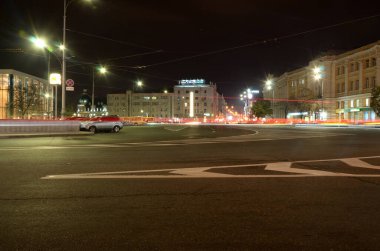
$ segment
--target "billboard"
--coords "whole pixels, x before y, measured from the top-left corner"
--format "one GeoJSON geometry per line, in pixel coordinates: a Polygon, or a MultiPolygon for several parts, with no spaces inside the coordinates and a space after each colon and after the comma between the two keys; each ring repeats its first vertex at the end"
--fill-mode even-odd
{"type": "Polygon", "coordinates": [[[179,81],[180,85],[204,85],[206,83],[205,79],[184,79],[179,81]]]}

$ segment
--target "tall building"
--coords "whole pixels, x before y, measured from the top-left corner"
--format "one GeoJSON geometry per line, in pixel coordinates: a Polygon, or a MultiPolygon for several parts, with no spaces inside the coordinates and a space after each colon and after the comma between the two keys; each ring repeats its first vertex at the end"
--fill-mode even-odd
{"type": "Polygon", "coordinates": [[[273,80],[273,86],[263,89],[265,99],[272,100],[274,113],[274,118],[300,118],[312,120],[319,119],[329,119],[346,120],[354,122],[360,120],[372,120],[376,119],[376,115],[370,107],[371,89],[376,86],[380,86],[380,41],[376,42],[342,54],[325,56],[316,59],[312,61],[306,66],[283,74],[273,80]]]}
{"type": "Polygon", "coordinates": [[[32,118],[41,119],[46,119],[53,116],[53,87],[49,84],[47,80],[36,77],[25,73],[10,69],[0,69],[0,119],[28,119],[32,118]]]}
{"type": "Polygon", "coordinates": [[[225,108],[226,104],[223,95],[218,94],[216,85],[212,83],[208,84],[206,82],[204,79],[196,79],[192,80],[183,80],[179,81],[179,84],[174,86],[174,117],[181,118],[215,118],[219,116],[224,116],[225,112],[225,108]]]}

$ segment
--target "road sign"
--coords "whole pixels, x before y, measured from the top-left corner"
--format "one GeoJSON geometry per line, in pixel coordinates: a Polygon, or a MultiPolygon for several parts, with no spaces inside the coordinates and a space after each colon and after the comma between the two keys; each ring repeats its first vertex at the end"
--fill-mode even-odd
{"type": "Polygon", "coordinates": [[[74,81],[71,79],[67,79],[66,82],[66,86],[69,87],[73,87],[74,85],[74,81]]]}
{"type": "Polygon", "coordinates": [[[66,86],[66,91],[74,91],[74,87],[68,86],[66,86]]]}
{"type": "Polygon", "coordinates": [[[58,73],[51,73],[49,77],[49,80],[50,84],[55,85],[60,85],[61,83],[61,75],[58,73]]]}

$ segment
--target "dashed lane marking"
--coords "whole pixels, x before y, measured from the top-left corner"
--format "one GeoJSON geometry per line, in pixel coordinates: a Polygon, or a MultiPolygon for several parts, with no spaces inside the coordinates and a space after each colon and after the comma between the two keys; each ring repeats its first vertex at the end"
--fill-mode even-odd
{"type": "Polygon", "coordinates": [[[86,173],[55,175],[50,175],[40,178],[43,179],[125,179],[167,179],[190,178],[289,178],[312,177],[380,177],[380,174],[355,174],[340,172],[333,172],[321,170],[309,169],[293,168],[292,165],[296,163],[308,163],[323,162],[340,161],[354,168],[360,168],[380,170],[380,166],[376,166],[369,164],[362,159],[380,158],[380,156],[372,156],[370,157],[363,157],[351,158],[335,159],[315,160],[284,162],[254,164],[234,165],[199,167],[188,168],[168,169],[146,170],[128,171],[108,172],[86,173]],[[211,170],[220,170],[228,168],[235,169],[243,167],[253,168],[261,167],[265,165],[264,174],[247,175],[215,172],[211,170]],[[272,171],[282,173],[280,174],[265,174],[265,171],[272,171]]]}

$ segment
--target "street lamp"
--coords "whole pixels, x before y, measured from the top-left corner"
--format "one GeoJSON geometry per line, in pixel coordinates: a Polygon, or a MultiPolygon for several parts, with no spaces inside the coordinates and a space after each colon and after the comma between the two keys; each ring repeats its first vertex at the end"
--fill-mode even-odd
{"type": "MultiPolygon", "coordinates": [[[[48,58],[47,65],[47,79],[49,82],[50,76],[50,68],[51,55],[49,54],[53,53],[49,50],[48,45],[45,39],[37,37],[30,37],[30,39],[29,39],[34,45],[35,46],[46,51],[47,51],[48,58]]],[[[45,96],[49,101],[48,97],[45,93],[45,96]]],[[[47,110],[49,110],[49,105],[48,103],[47,110]]],[[[55,103],[57,102],[55,98],[55,103]]],[[[56,89],[55,91],[57,91],[56,89]]],[[[56,115],[55,116],[56,118],[56,115]]]]}
{"type": "Polygon", "coordinates": [[[144,83],[140,80],[137,81],[137,82],[133,84],[133,89],[132,87],[133,91],[134,93],[135,91],[135,86],[139,87],[137,88],[142,88],[143,84],[144,83]]]}
{"type": "Polygon", "coordinates": [[[320,114],[320,119],[324,119],[325,115],[324,108],[324,104],[323,100],[324,98],[323,94],[324,90],[323,85],[323,79],[322,81],[323,75],[323,67],[321,66],[317,66],[313,68],[313,76],[315,81],[319,82],[320,88],[321,88],[321,92],[320,94],[322,110],[320,114]]]}
{"type": "Polygon", "coordinates": [[[44,96],[46,99],[46,108],[48,119],[49,117],[50,112],[49,109],[49,102],[50,94],[49,93],[45,93],[44,96]]]}
{"type": "Polygon", "coordinates": [[[95,68],[97,68],[98,72],[103,75],[107,73],[107,69],[103,66],[99,67],[93,67],[92,72],[93,73],[92,76],[92,97],[91,112],[94,112],[95,114],[95,104],[94,99],[95,95],[94,97],[95,81],[95,68]]]}
{"type": "Polygon", "coordinates": [[[244,102],[244,112],[246,117],[248,117],[249,112],[250,102],[254,97],[254,94],[260,92],[257,90],[252,90],[248,88],[248,89],[241,94],[240,95],[240,100],[244,102]]]}
{"type": "MultiPolygon", "coordinates": [[[[66,85],[65,86],[66,78],[66,16],[67,10],[70,4],[76,0],[64,0],[63,3],[63,33],[62,46],[61,44],[60,48],[62,51],[62,94],[61,117],[63,117],[65,113],[65,105],[66,101],[65,97],[66,85]]],[[[84,0],[87,2],[91,2],[91,0],[84,0]]]]}
{"type": "Polygon", "coordinates": [[[271,104],[272,108],[272,115],[274,118],[274,89],[275,89],[274,87],[274,83],[272,79],[267,79],[265,83],[266,85],[267,90],[272,90],[272,100],[271,104]]]}

